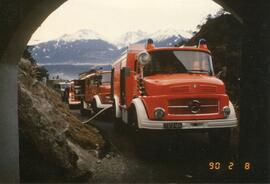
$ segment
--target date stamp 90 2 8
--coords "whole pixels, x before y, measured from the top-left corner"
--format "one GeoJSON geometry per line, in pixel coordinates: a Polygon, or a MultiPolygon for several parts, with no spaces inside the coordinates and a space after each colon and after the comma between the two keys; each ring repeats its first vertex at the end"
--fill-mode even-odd
{"type": "Polygon", "coordinates": [[[236,167],[236,163],[232,161],[225,163],[220,162],[216,161],[212,161],[208,163],[208,166],[209,170],[217,171],[222,169],[231,170],[229,171],[234,170],[235,170],[237,166],[239,168],[247,171],[252,170],[252,164],[249,162],[245,162],[241,164],[238,164],[236,167]]]}

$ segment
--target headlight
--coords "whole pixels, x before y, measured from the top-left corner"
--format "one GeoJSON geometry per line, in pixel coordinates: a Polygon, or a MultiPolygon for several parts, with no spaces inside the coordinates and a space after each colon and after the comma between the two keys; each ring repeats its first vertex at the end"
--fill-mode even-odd
{"type": "Polygon", "coordinates": [[[157,107],[159,108],[155,108],[154,113],[155,118],[158,119],[162,119],[163,118],[165,114],[165,110],[163,108],[157,107]]]}
{"type": "Polygon", "coordinates": [[[223,107],[223,111],[225,119],[226,117],[227,119],[230,114],[230,108],[228,106],[224,106],[226,107],[223,107]]]}
{"type": "Polygon", "coordinates": [[[149,53],[145,51],[143,51],[139,53],[138,52],[137,59],[141,65],[145,65],[151,61],[151,57],[149,53]]]}

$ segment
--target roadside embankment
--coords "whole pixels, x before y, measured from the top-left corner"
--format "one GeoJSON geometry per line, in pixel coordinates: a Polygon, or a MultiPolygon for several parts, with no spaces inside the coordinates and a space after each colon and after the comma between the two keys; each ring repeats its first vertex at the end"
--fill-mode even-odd
{"type": "MultiPolygon", "coordinates": [[[[74,116],[69,111],[65,104],[61,102],[59,94],[51,89],[47,87],[36,79],[37,72],[35,64],[26,59],[21,59],[18,68],[18,96],[19,104],[18,108],[19,120],[20,146],[20,160],[21,182],[41,182],[86,181],[94,174],[87,168],[80,167],[80,161],[84,155],[77,152],[84,152],[95,153],[105,148],[107,143],[97,129],[93,127],[84,125],[74,116]],[[97,146],[99,150],[96,150],[97,146]]],[[[95,163],[98,158],[93,157],[93,160],[86,160],[91,166],[91,162],[95,163]]]]}

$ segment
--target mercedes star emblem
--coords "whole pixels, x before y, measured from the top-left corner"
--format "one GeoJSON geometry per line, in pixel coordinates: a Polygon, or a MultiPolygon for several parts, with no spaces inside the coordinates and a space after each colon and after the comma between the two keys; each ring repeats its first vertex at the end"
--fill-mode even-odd
{"type": "Polygon", "coordinates": [[[200,110],[200,102],[197,100],[193,100],[189,103],[189,107],[192,113],[194,113],[194,114],[199,112],[200,110]]]}

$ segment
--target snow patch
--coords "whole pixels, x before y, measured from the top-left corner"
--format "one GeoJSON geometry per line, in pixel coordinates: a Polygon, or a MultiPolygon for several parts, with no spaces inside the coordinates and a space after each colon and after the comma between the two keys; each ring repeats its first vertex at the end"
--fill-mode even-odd
{"type": "Polygon", "coordinates": [[[128,44],[132,44],[142,40],[145,39],[149,38],[149,34],[140,30],[136,31],[134,31],[128,32],[120,36],[117,40],[113,41],[117,46],[119,48],[121,48],[130,45],[128,44]]]}
{"type": "Polygon", "coordinates": [[[192,34],[191,34],[187,31],[174,29],[170,28],[166,28],[168,29],[165,29],[157,31],[151,35],[150,36],[154,41],[159,42],[167,39],[174,36],[178,38],[183,38],[181,37],[188,39],[192,37],[192,34]]]}
{"type": "Polygon", "coordinates": [[[73,34],[66,34],[59,38],[58,40],[60,41],[69,42],[73,42],[79,40],[93,40],[104,39],[103,36],[102,36],[98,33],[92,30],[88,29],[83,29],[78,31],[73,34]]]}
{"type": "Polygon", "coordinates": [[[171,28],[166,28],[168,29],[162,29],[157,31],[153,33],[148,33],[138,30],[139,31],[134,31],[128,32],[122,35],[119,39],[114,41],[113,43],[115,43],[118,48],[122,48],[129,45],[129,44],[133,44],[146,39],[150,38],[154,40],[154,42],[160,42],[172,37],[176,37],[177,38],[173,41],[176,42],[180,40],[178,39],[188,39],[192,37],[192,34],[188,31],[175,29],[171,28]]]}

